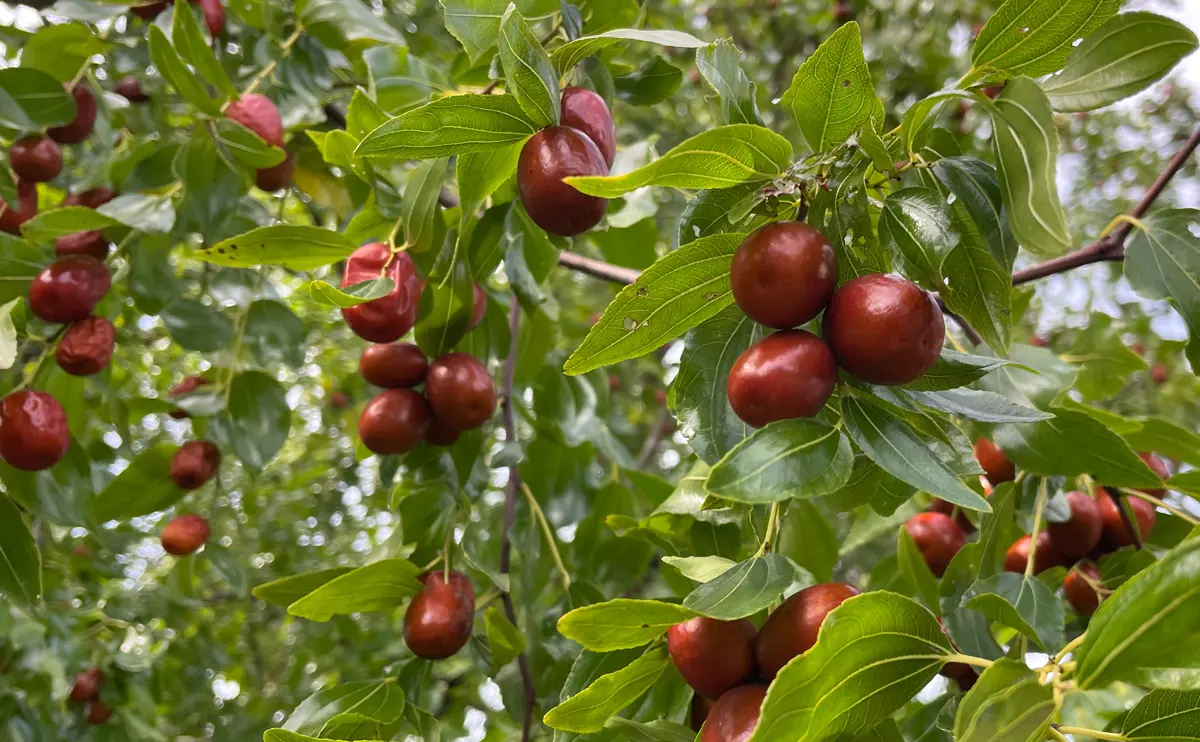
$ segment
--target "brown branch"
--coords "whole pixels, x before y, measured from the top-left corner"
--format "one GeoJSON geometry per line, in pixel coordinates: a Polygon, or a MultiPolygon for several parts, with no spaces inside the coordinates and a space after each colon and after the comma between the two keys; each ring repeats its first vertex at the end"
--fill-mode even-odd
{"type": "Polygon", "coordinates": [[[613,265],[605,262],[585,257],[564,251],[559,254],[558,263],[563,267],[611,282],[629,285],[636,282],[640,274],[637,270],[613,265]]]}

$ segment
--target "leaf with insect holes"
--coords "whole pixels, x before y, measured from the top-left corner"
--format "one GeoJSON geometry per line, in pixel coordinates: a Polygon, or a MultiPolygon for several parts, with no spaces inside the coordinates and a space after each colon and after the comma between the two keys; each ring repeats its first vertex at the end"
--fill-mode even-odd
{"type": "Polygon", "coordinates": [[[668,47],[683,48],[702,48],[708,43],[686,33],[678,31],[670,30],[615,29],[597,35],[583,37],[560,46],[551,53],[552,62],[560,75],[564,75],[578,63],[610,46],[628,41],[640,41],[668,47]]]}
{"type": "Polygon", "coordinates": [[[537,132],[538,126],[528,118],[517,99],[511,95],[459,95],[440,99],[421,107],[404,113],[376,128],[359,143],[353,154],[362,157],[375,157],[395,160],[432,159],[487,151],[525,140],[537,132]]]}
{"type": "Polygon", "coordinates": [[[864,56],[861,29],[855,21],[837,28],[798,69],[780,103],[796,120],[810,148],[816,152],[824,152],[843,143],[874,118],[879,102],[864,56]]]}
{"type": "Polygon", "coordinates": [[[1085,39],[1116,13],[1122,5],[1122,0],[1006,0],[981,29],[972,49],[972,64],[978,70],[996,70],[1006,73],[1007,77],[1044,75],[1060,69],[1071,53],[1077,39],[1085,39]]]}

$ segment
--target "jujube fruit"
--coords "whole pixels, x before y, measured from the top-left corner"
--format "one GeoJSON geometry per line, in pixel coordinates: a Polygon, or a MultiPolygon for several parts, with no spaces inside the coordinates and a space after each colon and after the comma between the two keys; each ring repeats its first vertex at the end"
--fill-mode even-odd
{"type": "Polygon", "coordinates": [[[374,453],[384,455],[405,453],[411,450],[422,440],[429,428],[432,416],[427,402],[420,394],[410,389],[388,389],[369,401],[359,416],[358,431],[363,444],[374,453]]]}
{"type": "Polygon", "coordinates": [[[608,167],[600,150],[588,136],[573,128],[558,126],[544,129],[533,135],[522,148],[518,161],[517,182],[521,201],[532,220],[545,231],[562,236],[572,236],[588,231],[602,220],[607,206],[606,199],[588,195],[563,182],[564,178],[575,176],[602,176],[607,174],[608,167]]]}
{"type": "Polygon", "coordinates": [[[1015,478],[1015,466],[995,443],[984,437],[979,437],[976,442],[974,449],[975,458],[983,469],[989,482],[994,486],[1011,481],[1015,478]]]}
{"type": "Polygon", "coordinates": [[[58,463],[65,455],[70,445],[70,434],[65,412],[55,397],[43,392],[24,390],[12,393],[0,401],[0,457],[13,467],[27,471],[35,471],[47,469],[58,463]]]}
{"type": "Polygon", "coordinates": [[[473,303],[471,320],[467,331],[473,330],[480,324],[486,315],[487,305],[487,295],[482,286],[476,282],[473,287],[473,303]]]}
{"type": "Polygon", "coordinates": [[[462,431],[442,419],[435,416],[432,420],[429,429],[426,434],[426,441],[432,445],[443,447],[453,445],[459,438],[462,431]]]}
{"type": "Polygon", "coordinates": [[[111,718],[113,710],[103,702],[99,700],[94,700],[88,703],[86,711],[86,720],[89,725],[101,725],[107,722],[111,718]]]}
{"type": "Polygon", "coordinates": [[[18,200],[16,205],[10,205],[4,199],[0,199],[0,230],[10,234],[19,234],[22,225],[27,221],[35,216],[37,212],[38,200],[36,185],[31,182],[20,180],[17,183],[18,200]]]}
{"type": "Polygon", "coordinates": [[[714,703],[710,709],[699,742],[747,742],[752,736],[759,720],[762,705],[767,692],[767,687],[758,685],[746,685],[730,690],[714,703]]]}
{"type": "Polygon", "coordinates": [[[1150,370],[1150,376],[1153,382],[1158,385],[1166,384],[1170,377],[1170,372],[1166,365],[1159,363],[1155,363],[1150,370]]]}
{"type": "Polygon", "coordinates": [[[110,321],[103,317],[91,316],[73,324],[63,333],[55,352],[56,362],[60,368],[69,374],[77,376],[86,376],[95,374],[108,367],[114,349],[115,337],[115,329],[110,321]]]}
{"type": "Polygon", "coordinates": [[[277,165],[265,168],[261,168],[256,171],[256,186],[265,191],[272,192],[281,190],[290,186],[294,162],[294,153],[288,152],[284,160],[277,165]]]}
{"type": "Polygon", "coordinates": [[[828,303],[836,287],[838,273],[836,252],[823,233],[803,222],[785,221],[765,225],[749,235],[738,247],[732,260],[730,274],[732,293],[739,307],[757,323],[777,329],[787,329],[800,326],[815,318],[828,303]]]}
{"type": "Polygon", "coordinates": [[[34,135],[16,140],[10,147],[8,153],[10,169],[22,180],[32,182],[46,182],[56,177],[62,169],[63,159],[59,146],[49,137],[34,135]]]}
{"type": "MultiPolygon", "coordinates": [[[[1114,549],[1135,544],[1133,535],[1125,525],[1119,509],[1106,492],[1100,491],[1097,496],[1096,501],[1099,508],[1103,525],[1102,544],[1110,549],[1114,549]]],[[[1137,498],[1122,498],[1131,508],[1140,536],[1143,541],[1152,533],[1156,520],[1156,511],[1154,506],[1147,501],[1137,498]]]]}
{"type": "Polygon", "coordinates": [[[90,315],[97,304],[109,292],[111,277],[104,263],[89,255],[76,255],[59,259],[36,274],[29,288],[28,297],[28,308],[38,317],[48,322],[64,324],[81,320],[90,315]]]}
{"type": "Polygon", "coordinates": [[[108,255],[110,249],[108,241],[99,230],[88,230],[60,237],[55,240],[55,251],[57,256],[62,257],[73,255],[87,255],[103,261],[108,255]]]}
{"type": "Polygon", "coordinates": [[[719,699],[725,692],[746,682],[755,671],[755,645],[758,631],[749,620],[722,621],[702,616],[698,616],[671,627],[667,634],[667,644],[670,657],[684,679],[697,693],[711,700],[719,699]]]}
{"type": "Polygon", "coordinates": [[[944,514],[936,512],[922,512],[910,518],[904,525],[931,571],[938,577],[942,576],[953,558],[965,544],[966,540],[962,530],[953,519],[944,514]]]}
{"type": "Polygon", "coordinates": [[[834,6],[833,14],[836,21],[840,23],[845,23],[854,19],[854,9],[852,3],[848,0],[837,0],[834,6]]]}
{"type": "Polygon", "coordinates": [[[174,454],[170,466],[170,478],[180,489],[191,490],[200,488],[214,477],[219,469],[221,458],[220,449],[211,441],[190,441],[183,444],[174,454]]]}
{"type": "Polygon", "coordinates": [[[1099,585],[1103,584],[1101,573],[1094,566],[1087,564],[1078,564],[1066,577],[1063,587],[1065,597],[1076,612],[1083,616],[1090,616],[1099,607],[1102,597],[1088,581],[1084,575],[1093,582],[1099,585]]]}
{"type": "Polygon", "coordinates": [[[978,679],[976,672],[973,667],[965,663],[955,662],[945,664],[939,672],[943,676],[956,682],[962,691],[969,691],[975,684],[978,679]]]}
{"type": "Polygon", "coordinates": [[[777,420],[812,417],[822,409],[832,394],[837,382],[837,365],[833,354],[821,338],[802,330],[786,330],[767,336],[742,353],[731,368],[725,388],[731,407],[742,420],[756,428],[777,420]]]}
{"type": "Polygon", "coordinates": [[[63,201],[63,206],[82,206],[87,208],[96,209],[112,200],[116,195],[113,189],[105,186],[100,186],[84,191],[68,195],[63,201]]]}
{"type": "Polygon", "coordinates": [[[407,334],[415,324],[421,290],[421,282],[411,258],[406,252],[392,254],[388,246],[380,243],[371,243],[357,249],[347,260],[342,282],[343,287],[382,277],[392,278],[394,285],[393,290],[383,297],[341,310],[343,317],[353,332],[366,340],[377,343],[390,343],[407,334]]]}
{"type": "MultiPolygon", "coordinates": [[[[933,497],[927,511],[939,513],[949,516],[953,516],[957,507],[952,503],[935,497],[933,497]]],[[[964,534],[970,534],[975,530],[975,526],[970,521],[965,514],[965,510],[961,508],[957,508],[957,515],[954,519],[956,524],[960,527],[964,534]]]]}
{"type": "Polygon", "coordinates": [[[1102,536],[1103,524],[1100,508],[1094,499],[1086,493],[1077,491],[1067,492],[1066,498],[1070,507],[1071,515],[1069,520],[1061,523],[1055,522],[1048,523],[1047,530],[1052,547],[1060,554],[1067,558],[1076,559],[1084,557],[1099,545],[1102,536]]]}
{"type": "Polygon", "coordinates": [[[591,139],[601,153],[607,166],[611,167],[615,157],[615,129],[613,120],[607,105],[601,96],[589,89],[578,87],[567,87],[562,90],[560,126],[575,128],[591,139]]]}
{"type": "Polygon", "coordinates": [[[97,698],[105,678],[103,671],[99,668],[94,667],[86,671],[79,673],[75,676],[70,694],[70,701],[81,704],[97,698]]]}
{"type": "Polygon", "coordinates": [[[692,730],[696,732],[700,731],[707,717],[710,712],[714,702],[707,699],[697,693],[694,693],[689,712],[689,725],[692,730]]]}
{"type": "Polygon", "coordinates": [[[166,8],[168,4],[167,0],[159,0],[151,2],[144,2],[133,5],[130,9],[133,14],[146,21],[151,21],[166,8]]]}
{"type": "MultiPolygon", "coordinates": [[[[1157,456],[1151,453],[1147,453],[1143,452],[1138,454],[1139,458],[1150,468],[1159,479],[1165,480],[1170,477],[1170,473],[1163,461],[1157,456]]],[[[1160,499],[1166,496],[1166,490],[1163,488],[1142,488],[1140,491],[1160,499]]]]}
{"type": "Polygon", "coordinates": [[[271,145],[279,147],[284,146],[284,131],[282,121],[276,105],[266,96],[259,94],[248,94],[233,102],[227,107],[225,114],[227,118],[243,125],[271,145]]]}
{"type": "Polygon", "coordinates": [[[762,676],[772,680],[788,662],[807,651],[816,643],[820,628],[827,615],[847,599],[859,594],[858,590],[851,586],[839,583],[824,583],[808,587],[793,595],[771,614],[760,630],[756,645],[756,660],[762,676]]]}
{"type": "Polygon", "coordinates": [[[428,367],[428,362],[423,352],[416,345],[409,343],[387,343],[368,346],[360,356],[359,369],[361,376],[369,383],[384,388],[404,388],[416,386],[424,382],[428,367]]]}
{"type": "Polygon", "coordinates": [[[431,364],[426,375],[425,391],[434,415],[459,430],[477,429],[491,418],[496,408],[496,394],[493,380],[486,367],[477,359],[466,353],[455,352],[441,356],[431,364]]]}
{"type": "MultiPolygon", "coordinates": [[[[208,385],[212,382],[205,377],[196,375],[192,375],[185,378],[180,382],[169,389],[166,395],[168,399],[172,399],[189,394],[204,386],[208,385]]],[[[170,416],[175,419],[184,419],[190,416],[184,409],[177,409],[170,412],[170,416]]]]}
{"type": "MultiPolygon", "coordinates": [[[[1036,575],[1058,566],[1066,566],[1067,562],[1065,557],[1057,552],[1050,540],[1048,532],[1044,530],[1039,532],[1033,570],[1036,575]]],[[[1031,535],[1025,535],[1012,544],[1006,552],[1004,562],[1005,570],[1014,573],[1024,573],[1027,567],[1032,539],[1031,535]]]]}
{"type": "Polygon", "coordinates": [[[121,79],[114,87],[114,92],[125,98],[132,103],[141,103],[145,102],[149,99],[142,89],[140,83],[135,77],[130,76],[121,79]]]}
{"type": "Polygon", "coordinates": [[[438,570],[426,574],[419,578],[425,587],[413,598],[406,612],[404,620],[404,638],[408,647],[416,656],[429,660],[444,659],[457,653],[466,643],[470,636],[474,618],[475,604],[473,589],[468,577],[460,572],[451,570],[449,583],[445,579],[444,571],[438,570]]]}
{"type": "Polygon", "coordinates": [[[185,556],[195,552],[207,541],[211,533],[207,520],[200,516],[192,514],[186,514],[177,517],[170,521],[164,529],[161,536],[161,545],[166,552],[175,556],[185,556]]]}
{"type": "Polygon", "coordinates": [[[89,136],[93,130],[97,112],[97,103],[94,95],[84,84],[80,83],[75,85],[71,92],[76,106],[76,112],[72,121],[65,125],[48,129],[47,134],[55,141],[62,144],[73,144],[81,142],[89,136]]]}
{"type": "Polygon", "coordinates": [[[225,11],[220,0],[192,0],[193,4],[198,5],[200,8],[206,25],[212,37],[216,38],[223,32],[225,24],[225,11]]]}
{"type": "Polygon", "coordinates": [[[945,333],[944,317],[937,303],[930,294],[908,280],[894,275],[872,274],[853,279],[834,292],[823,318],[823,337],[832,349],[840,367],[859,379],[878,385],[902,385],[919,378],[934,365],[940,355],[945,333]]]}

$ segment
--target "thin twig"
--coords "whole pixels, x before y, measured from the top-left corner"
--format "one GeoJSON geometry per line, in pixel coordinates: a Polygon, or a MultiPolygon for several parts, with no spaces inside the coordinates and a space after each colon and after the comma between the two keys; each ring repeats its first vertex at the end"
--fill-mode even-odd
{"type": "Polygon", "coordinates": [[[640,470],[645,468],[654,457],[662,443],[670,433],[674,430],[673,419],[669,409],[664,408],[660,413],[650,434],[646,439],[635,461],[635,469],[640,470]]]}
{"type": "Polygon", "coordinates": [[[1156,507],[1161,507],[1187,523],[1194,527],[1200,524],[1200,519],[1168,503],[1161,499],[1137,490],[1122,488],[1119,491],[1129,497],[1134,497],[1145,501],[1156,507]]]}
{"type": "Polygon", "coordinates": [[[520,487],[527,500],[529,506],[539,524],[551,552],[552,557],[560,574],[564,589],[569,589],[571,584],[571,578],[560,552],[552,529],[543,511],[529,487],[522,481],[520,487]]]}

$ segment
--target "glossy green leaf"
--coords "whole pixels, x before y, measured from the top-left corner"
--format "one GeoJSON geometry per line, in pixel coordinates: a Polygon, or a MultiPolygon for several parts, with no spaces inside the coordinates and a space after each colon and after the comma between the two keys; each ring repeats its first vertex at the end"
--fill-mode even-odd
{"type": "Polygon", "coordinates": [[[382,277],[353,284],[342,289],[322,280],[313,280],[309,286],[312,298],[320,303],[340,308],[346,308],[359,305],[387,295],[394,289],[395,285],[393,279],[386,277],[382,277]]]}
{"type": "Polygon", "coordinates": [[[395,608],[420,591],[422,586],[417,579],[421,569],[404,559],[394,558],[383,560],[352,570],[325,583],[289,606],[288,613],[295,616],[321,622],[329,621],[333,616],[395,608]]]}
{"type": "Polygon", "coordinates": [[[1010,363],[1004,359],[960,353],[944,348],[935,365],[920,378],[904,386],[905,390],[920,391],[942,391],[959,388],[979,380],[1010,363]]]}
{"type": "Polygon", "coordinates": [[[384,680],[359,681],[340,684],[321,690],[305,699],[284,722],[282,728],[287,731],[323,738],[348,739],[360,739],[394,734],[402,722],[405,705],[405,695],[392,677],[384,680]]]}
{"type": "Polygon", "coordinates": [[[991,164],[972,157],[948,157],[937,162],[933,169],[934,175],[945,191],[953,194],[955,202],[952,206],[961,233],[965,222],[971,222],[972,234],[960,234],[965,240],[977,236],[982,239],[999,265],[1010,271],[1018,251],[1018,245],[1010,227],[1003,206],[1003,197],[997,169],[991,164]]]}
{"type": "Polygon", "coordinates": [[[211,245],[203,246],[192,253],[194,258],[210,263],[231,267],[251,267],[259,265],[277,265],[296,270],[311,270],[346,259],[358,246],[336,231],[309,226],[275,225],[256,229],[211,245]]]}
{"type": "Polygon", "coordinates": [[[1175,460],[1195,466],[1200,467],[1200,435],[1163,418],[1156,417],[1141,420],[1137,430],[1122,434],[1126,441],[1137,451],[1152,451],[1175,460]]]}
{"type": "Polygon", "coordinates": [[[448,159],[438,158],[419,163],[410,171],[406,181],[401,214],[405,244],[411,253],[418,254],[428,251],[435,246],[436,242],[439,197],[448,166],[448,159]]]}
{"type": "Polygon", "coordinates": [[[42,594],[42,569],[41,556],[33,535],[23,516],[11,499],[0,496],[0,589],[10,601],[27,606],[36,605],[42,594]]]}
{"type": "Polygon", "coordinates": [[[75,114],[74,100],[63,88],[62,84],[52,76],[42,71],[24,67],[11,67],[0,70],[0,126],[17,131],[33,131],[49,125],[65,124],[72,120],[75,114]]]}
{"type": "Polygon", "coordinates": [[[198,75],[223,94],[222,103],[238,95],[238,90],[216,57],[204,35],[196,18],[197,9],[189,6],[181,6],[173,14],[172,34],[171,39],[180,57],[194,68],[198,75]]]}
{"type": "Polygon", "coordinates": [[[267,168],[280,164],[286,157],[284,150],[269,144],[257,134],[239,123],[228,119],[213,120],[216,138],[233,157],[254,168],[267,168]]]}
{"type": "Polygon", "coordinates": [[[178,447],[168,444],[162,444],[143,451],[92,500],[92,511],[97,521],[123,520],[167,509],[184,497],[188,492],[177,487],[170,479],[171,461],[178,447]]]}
{"type": "Polygon", "coordinates": [[[1189,329],[1190,339],[1187,351],[1188,358],[1194,364],[1200,364],[1200,237],[1193,232],[1194,225],[1200,222],[1200,211],[1193,209],[1172,209],[1154,212],[1141,220],[1143,228],[1134,230],[1128,243],[1124,265],[1125,276],[1137,292],[1150,299],[1167,299],[1180,312],[1189,329]]]}
{"type": "Polygon", "coordinates": [[[615,599],[572,610],[558,620],[558,630],[565,637],[579,643],[586,649],[603,652],[640,647],[664,634],[672,626],[699,615],[694,611],[679,605],[651,600],[615,599]]]}
{"type": "Polygon", "coordinates": [[[299,19],[306,31],[328,47],[348,51],[354,47],[361,47],[373,42],[395,45],[404,45],[404,37],[383,19],[374,13],[369,5],[361,0],[306,0],[300,8],[299,19]]]}
{"type": "Polygon", "coordinates": [[[950,208],[951,221],[960,241],[946,256],[942,265],[945,283],[939,292],[948,309],[962,317],[979,332],[985,341],[1000,354],[1008,354],[1011,343],[1011,300],[1012,278],[989,250],[988,241],[979,231],[978,226],[970,218],[965,206],[956,202],[950,208]]]}
{"type": "Polygon", "coordinates": [[[933,392],[927,392],[904,390],[907,396],[921,405],[967,419],[993,423],[1017,423],[1034,422],[1053,418],[1055,414],[1013,402],[1001,395],[994,392],[960,388],[933,392]]]}
{"type": "Polygon", "coordinates": [[[790,498],[809,498],[830,494],[847,483],[853,467],[853,453],[849,441],[841,431],[828,423],[813,419],[791,419],[773,423],[755,432],[738,444],[714,466],[706,483],[709,492],[724,499],[748,503],[778,502],[790,498]]]}
{"type": "Polygon", "coordinates": [[[1142,357],[1130,350],[1110,316],[1101,312],[1092,312],[1085,327],[1068,350],[1061,357],[1064,361],[1080,365],[1074,385],[1084,400],[1097,400],[1109,398],[1119,392],[1126,384],[1133,373],[1146,369],[1148,365],[1142,357]]]}
{"type": "Polygon", "coordinates": [[[816,152],[824,152],[843,143],[873,118],[878,102],[871,76],[864,57],[861,32],[857,22],[849,22],[834,31],[798,69],[780,103],[796,120],[810,148],[816,152]]]}
{"type": "Polygon", "coordinates": [[[717,578],[737,565],[734,561],[718,556],[707,556],[685,557],[663,556],[663,562],[676,568],[687,578],[697,582],[706,583],[717,578]]]}
{"type": "Polygon", "coordinates": [[[1003,71],[1011,77],[1022,75],[1033,77],[1050,73],[1061,68],[1071,53],[1077,40],[1088,37],[1119,10],[1122,0],[1006,0],[980,31],[972,51],[972,61],[975,69],[1003,71]]]}
{"type": "Polygon", "coordinates": [[[621,734],[623,739],[629,742],[694,742],[696,734],[690,727],[678,723],[665,720],[658,720],[647,723],[638,722],[615,715],[606,722],[606,728],[616,731],[621,734]]]}
{"type": "Polygon", "coordinates": [[[680,219],[678,231],[678,240],[681,247],[700,238],[723,232],[740,231],[730,222],[730,214],[733,209],[762,190],[766,183],[762,181],[752,181],[735,186],[700,191],[688,202],[680,219]]]}
{"type": "Polygon", "coordinates": [[[937,580],[914,541],[907,528],[897,528],[897,560],[901,572],[914,588],[922,603],[936,615],[940,615],[939,590],[937,580]]]}
{"type": "Polygon", "coordinates": [[[489,607],[484,616],[484,625],[491,657],[493,673],[497,671],[514,659],[525,650],[525,639],[518,629],[494,605],[489,607]]]}
{"type": "Polygon", "coordinates": [[[665,647],[650,650],[621,670],[602,676],[585,689],[567,699],[545,714],[543,722],[552,728],[579,733],[601,732],[608,719],[648,691],[660,677],[670,662],[665,647]]]}
{"type": "Polygon", "coordinates": [[[501,17],[498,41],[499,58],[505,75],[505,90],[516,98],[520,106],[530,120],[541,127],[558,125],[560,118],[560,93],[558,75],[552,65],[548,55],[515,4],[510,4],[501,17]]]}
{"type": "Polygon", "coordinates": [[[307,332],[303,321],[283,302],[267,299],[252,302],[246,313],[242,335],[243,345],[259,365],[265,368],[274,368],[282,364],[298,369],[304,362],[307,332]]]}
{"type": "Polygon", "coordinates": [[[783,592],[797,579],[798,575],[790,560],[779,554],[767,554],[740,563],[718,577],[694,589],[683,601],[683,606],[700,614],[720,620],[734,620],[755,614],[781,598],[783,592]]]}
{"type": "Polygon", "coordinates": [[[143,232],[162,234],[170,232],[175,223],[176,215],[172,201],[168,198],[139,194],[122,194],[102,206],[97,211],[102,214],[143,232]]]}
{"type": "Polygon", "coordinates": [[[277,380],[262,372],[250,371],[235,375],[228,391],[229,403],[227,413],[213,419],[214,435],[219,436],[233,454],[248,468],[260,472],[274,459],[286,440],[290,429],[291,415],[284,390],[277,380]]]}
{"type": "Polygon", "coordinates": [[[73,79],[82,67],[92,56],[103,52],[107,46],[103,40],[95,36],[87,26],[81,23],[44,24],[24,43],[21,56],[21,67],[43,71],[64,83],[73,79]]]}
{"type": "Polygon", "coordinates": [[[1036,675],[1021,661],[1005,658],[994,661],[992,665],[982,670],[974,687],[966,693],[959,703],[953,730],[955,737],[960,740],[966,736],[985,706],[997,701],[1002,701],[1006,695],[1012,692],[1013,687],[1026,680],[1036,679],[1036,675]]]}
{"type": "Polygon", "coordinates": [[[350,567],[335,567],[297,575],[293,575],[258,585],[252,591],[254,596],[262,600],[282,607],[286,607],[299,600],[334,579],[351,571],[350,567]]]}
{"type": "Polygon", "coordinates": [[[627,41],[639,41],[677,48],[702,48],[708,43],[686,33],[673,30],[646,30],[628,28],[615,29],[593,36],[586,36],[558,47],[551,54],[552,61],[560,74],[564,74],[584,59],[613,45],[627,41]]]}
{"type": "Polygon", "coordinates": [[[1055,651],[1065,644],[1063,629],[1065,618],[1061,603],[1052,591],[1037,579],[1009,572],[1003,572],[981,580],[969,589],[962,599],[962,605],[967,608],[978,610],[993,620],[1017,630],[1028,638],[1044,651],[1055,651]]]}
{"type": "Polygon", "coordinates": [[[1042,742],[1055,713],[1055,706],[1051,686],[1038,684],[1036,677],[1023,663],[1003,658],[984,670],[976,684],[960,703],[954,726],[955,739],[964,742],[1042,742]]]}
{"type": "Polygon", "coordinates": [[[22,236],[33,243],[48,243],[59,237],[87,230],[102,229],[121,226],[121,222],[89,208],[78,206],[67,207],[42,211],[22,225],[22,236]]]}
{"type": "Polygon", "coordinates": [[[952,230],[952,218],[946,200],[933,191],[923,188],[907,188],[888,195],[879,222],[879,235],[882,243],[905,275],[930,290],[942,289],[942,263],[957,245],[958,237],[952,230]]]}
{"type": "Polygon", "coordinates": [[[1120,733],[1131,742],[1142,740],[1150,742],[1189,742],[1200,739],[1200,690],[1188,690],[1153,689],[1135,705],[1123,719],[1119,726],[1120,733]]]}
{"type": "Polygon", "coordinates": [[[163,32],[158,26],[151,24],[149,30],[149,50],[151,59],[159,72],[168,83],[186,100],[204,113],[214,116],[221,114],[221,102],[210,96],[203,83],[181,58],[163,32]]]}
{"type": "Polygon", "coordinates": [[[721,121],[728,124],[744,123],[762,125],[763,121],[757,105],[755,84],[751,82],[741,67],[742,52],[729,40],[720,40],[715,43],[698,49],[696,53],[696,65],[702,76],[717,94],[720,103],[721,121]]]}
{"type": "Polygon", "coordinates": [[[363,157],[378,157],[396,160],[429,159],[482,152],[523,141],[536,132],[538,127],[529,120],[515,97],[508,95],[459,95],[440,99],[419,108],[406,112],[375,129],[360,142],[354,154],[363,157]]]}
{"type": "Polygon", "coordinates": [[[631,105],[640,106],[651,106],[669,99],[679,90],[684,78],[683,70],[658,55],[650,59],[628,74],[615,76],[613,81],[618,99],[631,105]]]}
{"type": "MultiPolygon", "coordinates": [[[[496,45],[499,35],[501,18],[511,0],[440,0],[439,4],[444,11],[445,27],[462,45],[471,59],[477,59],[485,52],[496,45]]],[[[516,9],[529,21],[544,20],[559,11],[559,3],[555,0],[515,0],[516,9]]]]}
{"type": "MultiPolygon", "coordinates": [[[[429,283],[421,293],[415,330],[415,341],[430,358],[436,358],[452,350],[466,334],[472,317],[474,302],[474,285],[468,273],[466,261],[457,261],[447,281],[441,284],[429,283]]],[[[452,243],[447,249],[453,249],[452,243]]]]}

